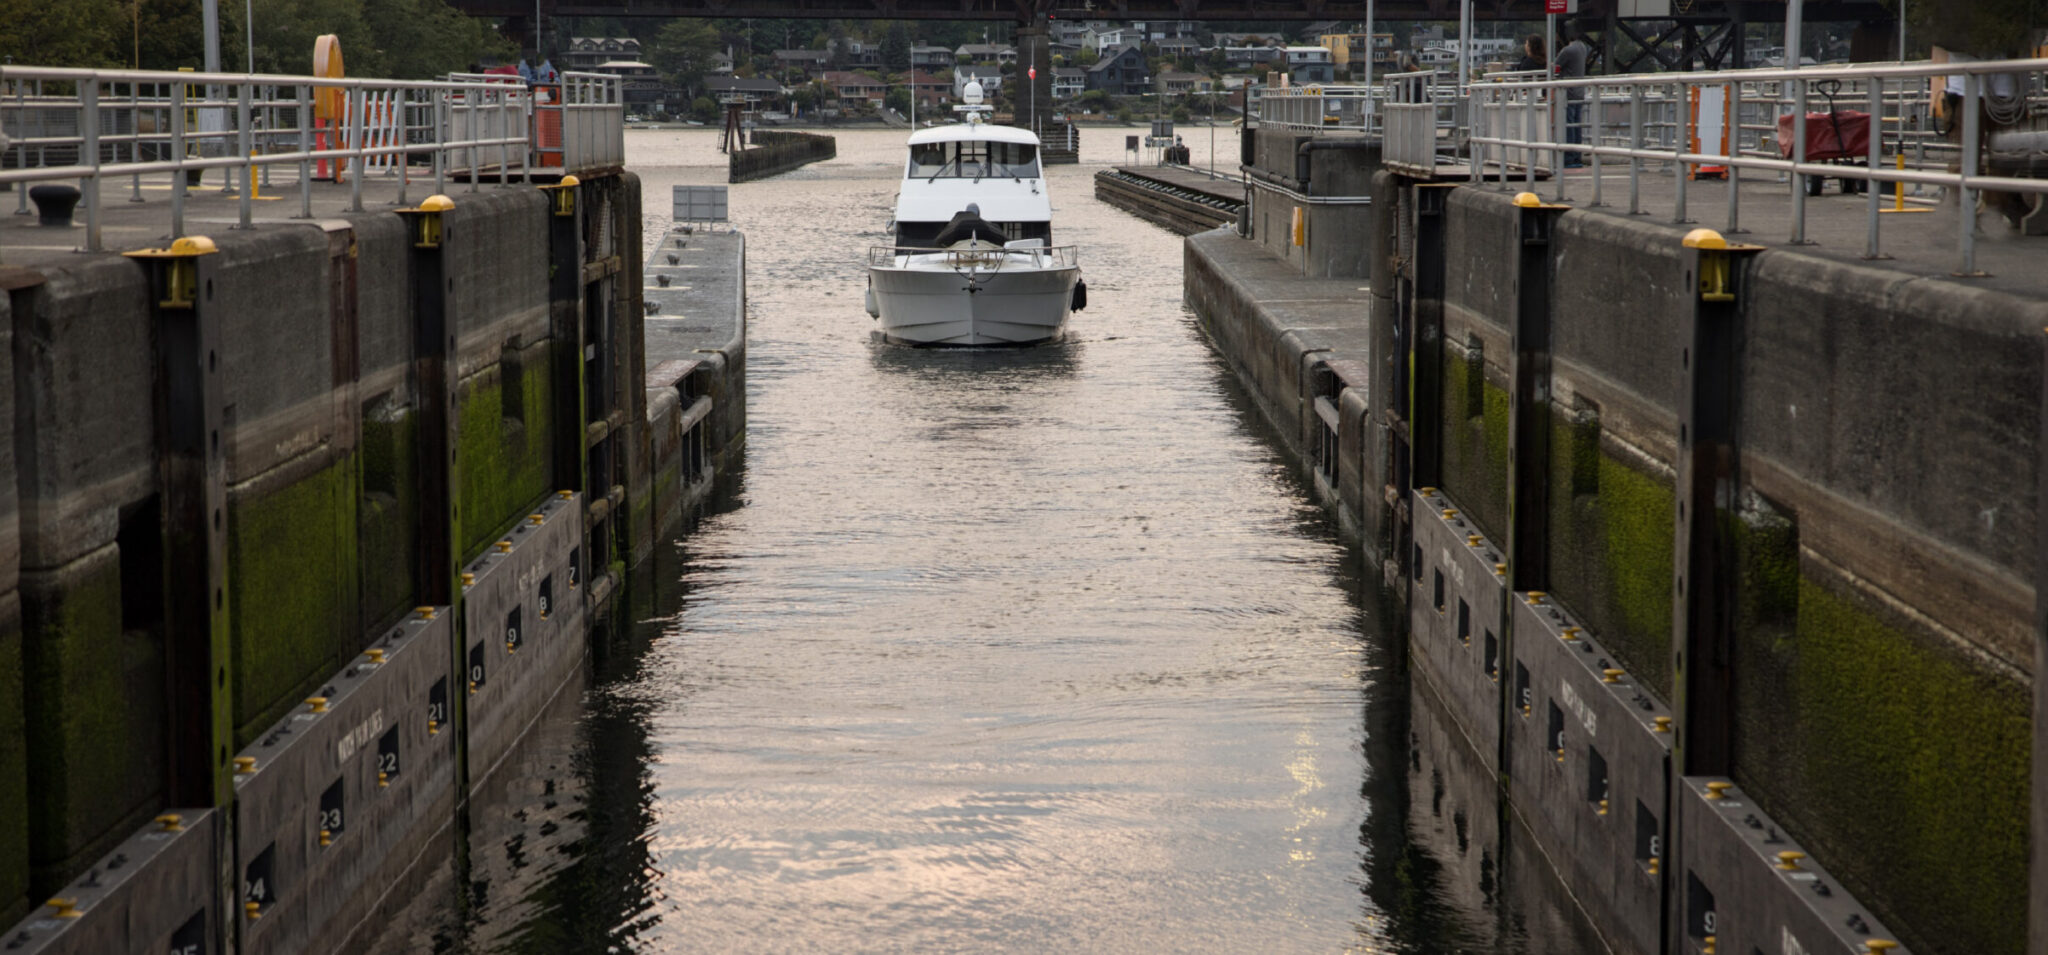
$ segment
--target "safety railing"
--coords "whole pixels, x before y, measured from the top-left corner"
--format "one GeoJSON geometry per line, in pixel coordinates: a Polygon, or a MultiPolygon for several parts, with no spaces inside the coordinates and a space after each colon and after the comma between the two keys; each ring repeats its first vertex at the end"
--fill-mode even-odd
{"type": "Polygon", "coordinates": [[[171,236],[184,235],[188,185],[208,170],[222,169],[239,201],[239,223],[248,227],[260,192],[271,185],[272,170],[295,172],[300,217],[310,219],[313,181],[347,182],[351,211],[361,211],[364,179],[379,175],[396,181],[401,205],[414,181],[432,178],[434,192],[445,192],[450,176],[465,176],[473,192],[487,173],[503,184],[537,172],[618,165],[623,157],[623,103],[617,77],[572,74],[561,86],[562,143],[550,154],[537,145],[537,104],[546,94],[511,77],[463,77],[432,81],[330,79],[300,76],[74,69],[0,65],[0,180],[18,191],[17,214],[27,214],[29,184],[76,181],[85,221],[85,249],[102,249],[103,193],[127,179],[131,202],[143,202],[144,180],[169,181],[171,236]]]}
{"type": "Polygon", "coordinates": [[[1383,101],[1383,163],[1414,176],[1433,176],[1436,168],[1439,148],[1437,75],[1433,70],[1391,74],[1382,78],[1383,101]]]}
{"type": "MultiPolygon", "coordinates": [[[[1904,187],[1937,187],[1956,195],[1958,275],[1976,275],[1977,199],[1985,191],[2048,196],[2048,178],[1987,174],[1983,116],[2048,121],[2048,59],[2029,59],[1606,76],[1564,80],[1503,79],[1470,85],[1470,175],[1475,183],[1497,168],[1504,183],[1518,171],[1533,191],[1539,172],[1590,164],[1594,204],[1605,202],[1603,168],[1616,161],[1627,165],[1630,212],[1642,212],[1642,184],[1649,164],[1660,164],[1674,185],[1674,221],[1688,221],[1688,183],[1703,172],[1726,178],[1726,230],[1739,231],[1743,175],[1766,174],[1789,185],[1790,241],[1806,242],[1807,199],[1823,178],[1839,179],[1866,193],[1866,257],[1882,256],[1882,207],[1902,208],[1904,187]],[[1960,83],[1962,94],[1944,106],[1954,128],[1946,143],[1934,127],[1932,90],[1951,78],[1960,83]]],[[[1563,198],[1564,178],[1554,177],[1556,195],[1563,198]]]]}
{"type": "Polygon", "coordinates": [[[894,246],[869,246],[868,263],[870,267],[899,268],[941,263],[950,268],[1000,271],[1004,266],[1039,268],[1070,268],[1078,266],[1078,246],[1024,246],[963,250],[894,246]]]}
{"type": "Polygon", "coordinates": [[[1257,107],[1260,126],[1329,131],[1376,132],[1380,130],[1377,90],[1369,87],[1307,85],[1299,86],[1263,88],[1257,107]]]}

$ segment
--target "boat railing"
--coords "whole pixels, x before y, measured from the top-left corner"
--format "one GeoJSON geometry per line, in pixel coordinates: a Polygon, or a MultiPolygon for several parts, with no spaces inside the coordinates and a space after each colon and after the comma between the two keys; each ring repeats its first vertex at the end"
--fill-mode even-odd
{"type": "Polygon", "coordinates": [[[1078,267],[1078,250],[1075,246],[986,248],[969,250],[898,246],[870,246],[867,264],[874,267],[903,266],[908,257],[943,256],[944,264],[954,268],[1000,269],[1005,267],[1056,268],[1078,267]]]}

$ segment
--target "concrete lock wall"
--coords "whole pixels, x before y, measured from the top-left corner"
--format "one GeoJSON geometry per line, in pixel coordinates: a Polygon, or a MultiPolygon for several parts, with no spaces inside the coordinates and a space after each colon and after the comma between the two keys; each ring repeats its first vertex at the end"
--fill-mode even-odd
{"type": "MultiPolygon", "coordinates": [[[[0,917],[22,918],[7,937],[29,951],[210,950],[230,941],[246,951],[343,951],[386,899],[415,889],[458,838],[456,806],[494,771],[583,659],[587,621],[608,611],[622,573],[701,498],[742,441],[744,329],[732,304],[702,368],[669,380],[670,403],[655,415],[646,403],[637,179],[608,175],[558,195],[542,188],[457,191],[432,243],[411,210],[221,232],[215,253],[192,259],[195,293],[189,306],[163,305],[168,263],[106,255],[7,275],[5,334],[13,359],[0,373],[12,410],[0,418],[0,528],[0,568],[0,917]],[[187,348],[198,391],[176,393],[173,349],[187,348]],[[161,824],[174,788],[211,802],[161,824]],[[190,453],[164,435],[215,413],[190,453]],[[186,632],[179,606],[213,615],[213,636],[186,632]],[[215,599],[194,604],[191,594],[216,559],[215,599]],[[214,700],[216,720],[185,710],[195,689],[214,700]],[[211,519],[188,509],[200,492],[219,494],[211,519]],[[627,513],[649,517],[636,533],[611,533],[627,513]]],[[[734,273],[711,285],[737,299],[745,278],[734,273]]],[[[707,263],[716,269],[744,268],[734,255],[707,263]]]]}
{"type": "Polygon", "coordinates": [[[1378,241],[1369,215],[1360,212],[1370,202],[1373,178],[1381,163],[1378,139],[1261,127],[1253,141],[1254,162],[1249,166],[1251,235],[1261,246],[1295,266],[1299,274],[1313,278],[1361,278],[1370,274],[1378,241]],[[1303,243],[1296,244],[1295,216],[1301,216],[1303,243]]]}
{"type": "MultiPolygon", "coordinates": [[[[1684,923],[1719,898],[1720,951],[1859,951],[1867,938],[1895,938],[1924,951],[2020,953],[2027,942],[2036,508],[2044,303],[1782,249],[1741,257],[1743,335],[1733,372],[1739,490],[1715,524],[1731,555],[1730,774],[1747,807],[1731,828],[1685,813],[1674,749],[1674,633],[1679,422],[1695,283],[1679,227],[1578,210],[1526,211],[1495,190],[1405,185],[1389,177],[1379,183],[1381,255],[1370,294],[1302,277],[1303,253],[1214,231],[1187,240],[1186,296],[1199,321],[1346,527],[1378,558],[1409,603],[1411,661],[1419,689],[1485,768],[1500,768],[1508,812],[1616,952],[1654,952],[1685,931],[1697,952],[1706,933],[1684,923]],[[1548,563],[1541,586],[1490,583],[1477,553],[1508,554],[1518,536],[1548,563]],[[1542,504],[1515,518],[1515,446],[1544,431],[1522,474],[1542,504]],[[1541,309],[1542,362],[1517,359],[1520,307],[1541,309]],[[1823,860],[1792,870],[1745,862],[1765,845],[1823,860]],[[1523,259],[1522,216],[1549,215],[1542,254],[1523,259]],[[1517,374],[1538,374],[1536,415],[1516,418],[1517,374]],[[1426,447],[1435,454],[1432,489],[1398,484],[1426,447]],[[1546,269],[1547,299],[1521,304],[1521,268],[1546,269]],[[1500,621],[1500,649],[1489,663],[1482,624],[1457,624],[1460,599],[1472,620],[1500,621]],[[1317,349],[1357,332],[1364,365],[1317,349]],[[1428,269],[1442,269],[1441,315],[1429,318],[1428,269]],[[1291,332],[1310,313],[1350,331],[1291,332]],[[1658,906],[1689,891],[1686,879],[1703,880],[1699,905],[1658,906]],[[1434,365],[1401,367],[1438,346],[1434,365]]],[[[1261,130],[1262,166],[1288,146],[1261,130]]]]}

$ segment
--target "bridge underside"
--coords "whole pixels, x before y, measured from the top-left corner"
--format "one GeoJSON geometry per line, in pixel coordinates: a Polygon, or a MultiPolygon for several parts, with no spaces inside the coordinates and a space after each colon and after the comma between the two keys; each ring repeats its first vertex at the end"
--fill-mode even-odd
{"type": "MultiPolygon", "coordinates": [[[[543,0],[539,8],[546,16],[902,19],[982,20],[1027,22],[1047,16],[1072,19],[1177,19],[1215,21],[1252,20],[1275,21],[1364,20],[1367,0],[1079,0],[543,0]]],[[[1889,21],[1893,15],[1878,0],[1816,0],[1805,5],[1805,18],[1811,22],[1889,21]]],[[[1769,0],[1726,2],[1701,1],[1690,5],[1690,17],[1768,22],[1783,19],[1786,4],[1769,0]]],[[[1379,21],[1458,19],[1458,0],[1377,0],[1373,12],[1379,21]]],[[[1543,0],[1477,0],[1473,15],[1484,20],[1535,20],[1544,17],[1543,0]]],[[[451,0],[454,7],[475,16],[526,17],[536,12],[533,0],[451,0]]],[[[1581,0],[1576,20],[1605,20],[1614,0],[1581,0]]]]}

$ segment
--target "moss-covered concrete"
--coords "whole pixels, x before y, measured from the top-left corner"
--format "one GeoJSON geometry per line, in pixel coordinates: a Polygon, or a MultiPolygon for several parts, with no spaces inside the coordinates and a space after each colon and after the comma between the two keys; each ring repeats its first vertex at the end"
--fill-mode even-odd
{"type": "Polygon", "coordinates": [[[1550,590],[1585,622],[1625,668],[1672,700],[1670,657],[1673,563],[1673,489],[1666,478],[1648,473],[1602,449],[1600,424],[1595,416],[1561,412],[1553,419],[1550,512],[1550,590]]]}
{"type": "Polygon", "coordinates": [[[363,620],[366,626],[377,626],[403,614],[417,603],[413,571],[417,541],[417,425],[413,413],[384,410],[363,416],[359,461],[361,466],[361,494],[359,520],[363,620]]]}
{"type": "Polygon", "coordinates": [[[51,893],[156,811],[160,804],[166,743],[161,639],[145,631],[122,631],[120,566],[116,549],[109,545],[55,571],[23,573],[23,644],[28,781],[28,830],[32,899],[51,893]]]}
{"type": "Polygon", "coordinates": [[[8,924],[26,914],[29,870],[27,762],[23,699],[24,690],[20,609],[18,594],[0,595],[0,924],[8,924]]]}
{"type": "MultiPolygon", "coordinates": [[[[1786,824],[1838,877],[1918,950],[2014,955],[2026,949],[2032,691],[2013,678],[1978,667],[1953,645],[1908,626],[1868,597],[1822,579],[1833,575],[1809,561],[1796,579],[1796,626],[1744,629],[1737,646],[1737,780],[1766,810],[1786,824]]],[[[1783,560],[1772,555],[1752,578],[1783,591],[1783,560]]]]}
{"type": "Polygon", "coordinates": [[[1504,543],[1508,526],[1509,394],[1485,378],[1482,353],[1446,348],[1443,365],[1443,488],[1486,535],[1504,543]]]}
{"type": "Polygon", "coordinates": [[[316,688],[361,643],[363,627],[358,608],[358,477],[352,455],[331,462],[289,484],[273,489],[240,489],[230,492],[227,533],[235,747],[242,747],[316,688]]]}
{"type": "Polygon", "coordinates": [[[551,441],[552,390],[545,343],[528,351],[528,360],[498,363],[462,381],[458,392],[459,426],[457,491],[458,535],[464,560],[479,553],[528,513],[535,502],[554,490],[551,441]],[[507,388],[518,389],[509,403],[507,388]],[[519,417],[506,414],[516,408],[519,417]]]}

